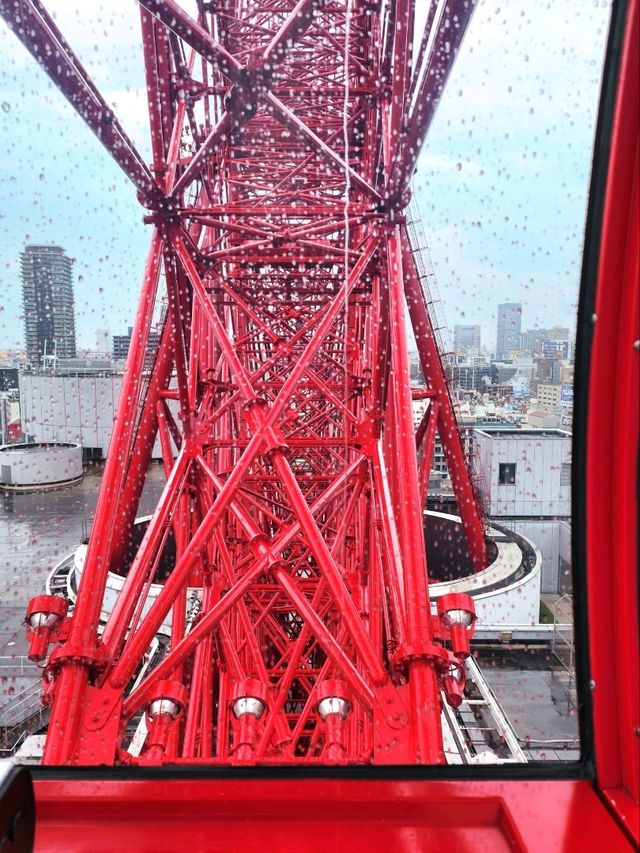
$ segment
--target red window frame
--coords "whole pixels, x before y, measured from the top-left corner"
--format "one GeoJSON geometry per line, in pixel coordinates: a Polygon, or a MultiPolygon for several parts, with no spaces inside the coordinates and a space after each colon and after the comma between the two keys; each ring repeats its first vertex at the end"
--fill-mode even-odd
{"type": "Polygon", "coordinates": [[[595,849],[622,850],[638,843],[639,750],[637,677],[638,673],[637,485],[639,381],[637,346],[640,177],[638,110],[639,94],[639,0],[614,5],[596,145],[579,322],[581,359],[576,399],[576,422],[586,425],[576,438],[574,481],[576,536],[575,567],[578,623],[583,637],[578,660],[579,679],[591,682],[590,696],[582,694],[581,723],[584,751],[579,768],[560,768],[552,781],[536,767],[510,768],[508,780],[500,768],[463,768],[458,779],[451,769],[388,768],[383,773],[343,770],[337,775],[305,773],[305,778],[237,770],[215,778],[168,770],[134,776],[129,770],[110,770],[100,777],[93,771],[34,770],[37,849],[97,849],[107,837],[112,849],[239,849],[262,849],[266,841],[280,849],[319,849],[356,844],[367,849],[477,849],[595,849]]]}

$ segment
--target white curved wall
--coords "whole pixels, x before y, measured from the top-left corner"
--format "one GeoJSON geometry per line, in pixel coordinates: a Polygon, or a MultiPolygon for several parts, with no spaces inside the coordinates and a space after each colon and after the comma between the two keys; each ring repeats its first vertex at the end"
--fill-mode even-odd
{"type": "Polygon", "coordinates": [[[20,487],[34,487],[51,485],[76,480],[82,477],[82,448],[76,444],[58,445],[7,445],[0,447],[0,483],[7,486],[20,487]]]}
{"type": "MultiPolygon", "coordinates": [[[[115,606],[118,597],[124,585],[125,578],[112,572],[108,572],[107,580],[100,618],[105,622],[115,606]]],[[[81,544],[74,554],[74,569],[76,581],[76,589],[79,585],[87,551],[87,545],[81,544]]],[[[142,610],[142,616],[145,616],[155,601],[162,589],[162,584],[150,584],[148,596],[142,610]]],[[[171,631],[172,614],[170,611],[157,633],[170,635],[171,631]]]]}
{"type": "MultiPolygon", "coordinates": [[[[521,579],[515,580],[516,572],[522,561],[522,550],[516,542],[497,540],[496,544],[498,551],[496,559],[484,570],[458,580],[430,585],[430,597],[433,603],[439,596],[452,592],[467,593],[473,597],[476,609],[478,628],[503,625],[516,626],[536,626],[539,621],[540,591],[542,558],[539,550],[529,539],[527,542],[535,554],[535,564],[532,570],[521,579]],[[502,586],[497,589],[482,592],[487,587],[498,583],[502,586]]],[[[430,515],[460,522],[459,517],[429,511],[430,515]]],[[[500,531],[490,528],[488,533],[501,537],[500,531]]]]}
{"type": "MultiPolygon", "coordinates": [[[[522,561],[522,550],[515,541],[497,541],[497,558],[482,572],[454,581],[431,584],[430,591],[432,613],[436,611],[436,601],[439,596],[452,592],[463,592],[472,595],[476,608],[478,629],[505,626],[519,626],[528,627],[539,624],[541,554],[532,542],[528,542],[535,554],[535,564],[531,571],[521,579],[515,580],[516,573],[522,561]],[[491,590],[485,588],[500,583],[500,588],[491,590]]],[[[124,584],[124,578],[109,571],[101,615],[102,620],[106,621],[124,584]]],[[[84,565],[87,549],[87,545],[80,545],[73,556],[76,586],[79,582],[84,565]]],[[[146,614],[162,589],[161,584],[152,584],[142,613],[146,614]]],[[[169,636],[171,628],[171,611],[169,612],[158,632],[169,636]]],[[[435,512],[428,513],[461,524],[459,517],[435,512]]],[[[499,530],[489,528],[489,535],[504,536],[499,530]]],[[[149,520],[148,516],[136,520],[140,522],[149,520]]],[[[75,595],[71,593],[70,597],[75,601],[75,595]]]]}

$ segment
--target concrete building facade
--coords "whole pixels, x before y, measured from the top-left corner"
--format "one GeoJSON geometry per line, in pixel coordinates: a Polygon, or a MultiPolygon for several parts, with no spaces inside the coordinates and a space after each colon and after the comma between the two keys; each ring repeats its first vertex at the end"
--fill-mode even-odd
{"type": "Polygon", "coordinates": [[[460,388],[465,391],[476,391],[484,393],[491,382],[492,378],[492,366],[484,364],[467,363],[456,364],[454,371],[454,383],[460,388]]]}
{"type": "Polygon", "coordinates": [[[482,489],[484,505],[489,517],[530,539],[540,550],[543,555],[541,592],[565,592],[570,585],[571,563],[570,530],[571,506],[571,433],[557,429],[523,429],[515,431],[496,430],[488,431],[476,429],[474,435],[475,452],[473,458],[475,473],[482,489]]]}
{"type": "Polygon", "coordinates": [[[543,410],[548,411],[552,411],[561,406],[561,398],[562,386],[559,384],[539,384],[537,391],[537,398],[539,407],[543,410]]]}
{"type": "Polygon", "coordinates": [[[527,423],[532,427],[539,429],[555,429],[560,427],[561,423],[561,419],[559,415],[547,411],[536,409],[527,412],[527,423]]]}
{"type": "Polygon", "coordinates": [[[127,357],[131,341],[132,331],[133,331],[130,326],[127,335],[112,335],[112,353],[114,361],[124,361],[127,357]]]}
{"type": "Polygon", "coordinates": [[[556,359],[567,359],[571,358],[573,354],[571,342],[567,340],[548,339],[542,343],[542,353],[544,357],[556,359]]]}
{"type": "Polygon", "coordinates": [[[20,404],[23,432],[29,440],[41,443],[54,442],[80,443],[87,456],[99,458],[105,457],[111,436],[116,409],[122,383],[122,376],[116,374],[109,376],[61,376],[22,374],[20,378],[20,404]]]}
{"type": "Polygon", "coordinates": [[[112,336],[110,330],[105,328],[96,329],[96,349],[97,353],[110,356],[112,351],[112,336]]]}
{"type": "MultiPolygon", "coordinates": [[[[122,373],[95,375],[70,375],[30,374],[20,374],[20,406],[22,429],[26,440],[39,443],[66,442],[80,444],[86,458],[102,459],[106,457],[113,429],[113,424],[122,387],[122,373]]],[[[153,450],[153,458],[161,458],[160,441],[156,440],[153,450]]],[[[177,414],[176,401],[169,401],[169,407],[177,414]]]]}

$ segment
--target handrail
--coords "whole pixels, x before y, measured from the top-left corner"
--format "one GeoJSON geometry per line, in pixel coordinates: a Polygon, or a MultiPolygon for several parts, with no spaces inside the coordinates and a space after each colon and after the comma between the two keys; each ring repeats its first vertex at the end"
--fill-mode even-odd
{"type": "Polygon", "coordinates": [[[13,755],[18,748],[25,739],[26,741],[27,734],[27,730],[23,730],[16,740],[9,746],[0,746],[0,755],[13,755]]]}
{"type": "Polygon", "coordinates": [[[13,697],[12,700],[4,704],[0,709],[0,726],[7,728],[17,725],[20,725],[40,708],[42,705],[40,693],[41,685],[39,678],[35,683],[29,685],[13,697]]]}
{"type": "Polygon", "coordinates": [[[570,692],[573,685],[575,674],[575,639],[573,621],[569,623],[562,623],[558,621],[559,612],[563,605],[568,604],[572,612],[573,600],[571,593],[566,593],[553,604],[553,616],[554,620],[551,650],[554,655],[568,675],[567,700],[570,704],[570,692]]]}
{"type": "Polygon", "coordinates": [[[25,655],[6,655],[0,657],[0,671],[13,670],[13,674],[17,675],[28,674],[40,668],[25,655]]]}

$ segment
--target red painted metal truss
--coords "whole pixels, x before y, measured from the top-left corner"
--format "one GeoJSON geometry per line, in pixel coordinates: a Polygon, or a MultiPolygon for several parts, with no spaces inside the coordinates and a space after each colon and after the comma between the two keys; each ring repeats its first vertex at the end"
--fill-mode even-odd
{"type": "Polygon", "coordinates": [[[153,161],[148,168],[38,0],[0,0],[2,14],[136,185],[153,233],[113,436],[73,616],[42,597],[31,603],[28,616],[34,656],[44,659],[50,641],[56,644],[47,660],[45,700],[53,705],[44,756],[45,764],[239,764],[442,763],[441,702],[459,703],[474,616],[468,596],[445,596],[436,615],[430,611],[422,509],[436,430],[442,440],[475,570],[486,566],[485,540],[434,335],[402,216],[421,145],[472,11],[471,2],[432,3],[422,38],[414,38],[414,3],[355,0],[198,3],[197,21],[171,0],[140,0],[153,161]],[[162,449],[167,484],[134,554],[129,548],[136,509],[156,436],[162,449]],[[407,344],[407,306],[427,383],[428,415],[415,433],[407,344]],[[167,311],[152,371],[144,370],[155,303],[165,285],[167,311]],[[108,571],[127,576],[103,630],[100,619],[108,571]],[[170,641],[147,666],[149,651],[163,623],[171,622],[170,641]]]}

